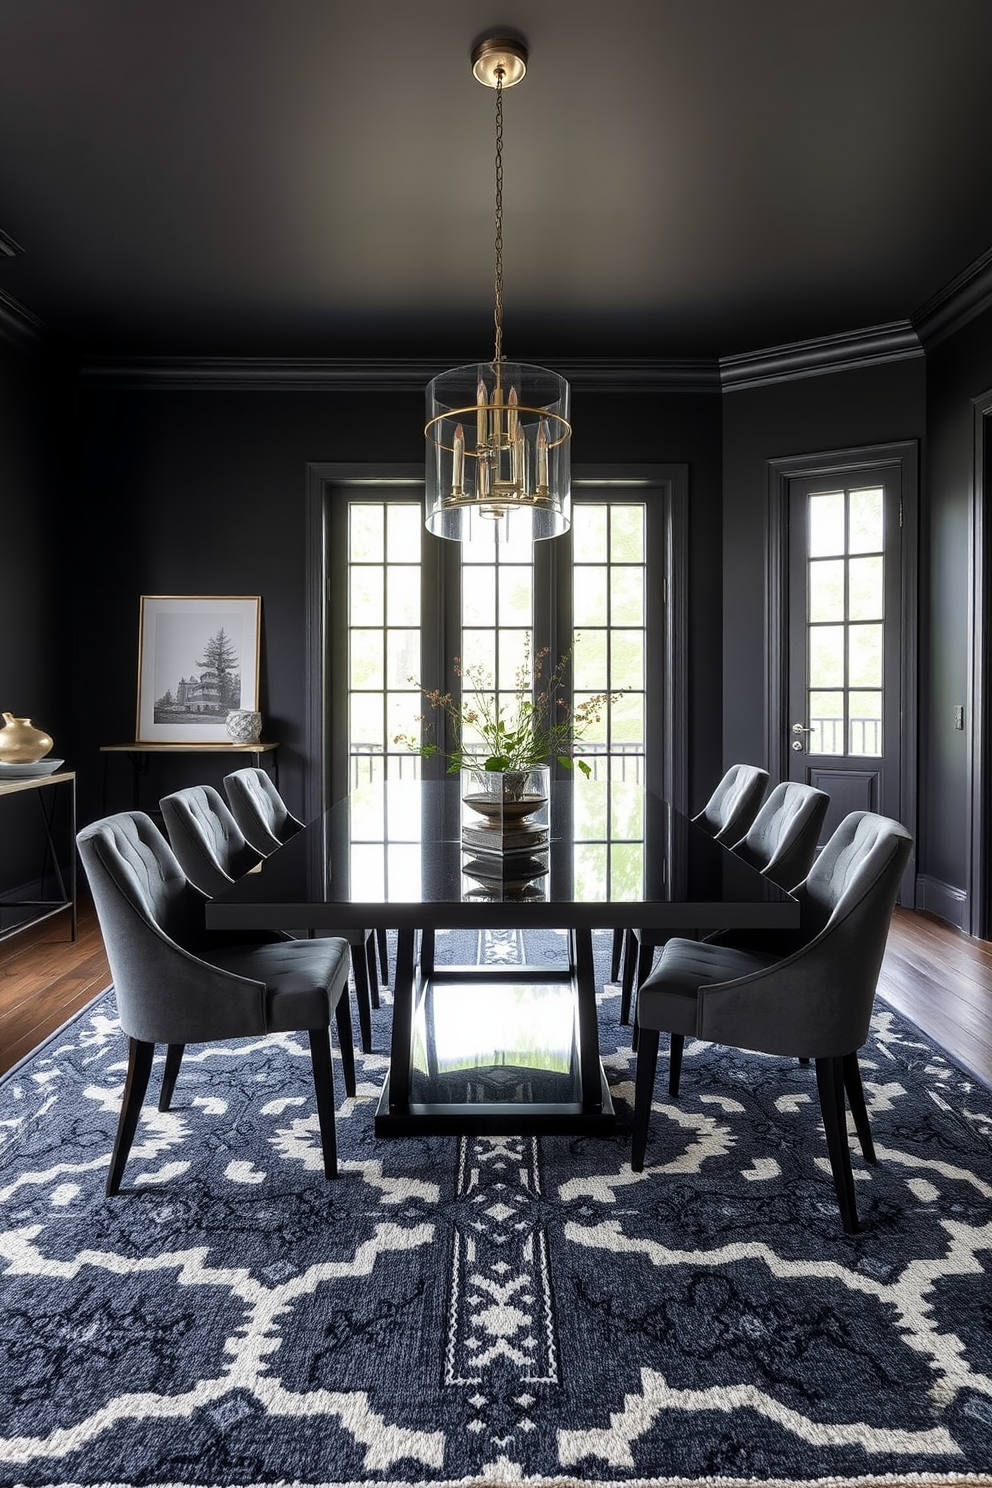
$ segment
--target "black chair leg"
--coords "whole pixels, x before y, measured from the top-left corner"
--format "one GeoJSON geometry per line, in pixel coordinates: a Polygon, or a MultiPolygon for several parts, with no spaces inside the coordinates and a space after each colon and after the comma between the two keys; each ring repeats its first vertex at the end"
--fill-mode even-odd
{"type": "Polygon", "coordinates": [[[657,1064],[659,1031],[651,1028],[640,1029],[635,1078],[635,1091],[631,1159],[632,1170],[638,1172],[643,1170],[657,1064]]]}
{"type": "Polygon", "coordinates": [[[860,1069],[856,1053],[851,1053],[843,1058],[844,1085],[848,1102],[854,1121],[865,1162],[874,1165],[877,1161],[864,1094],[860,1069]]]}
{"type": "Polygon", "coordinates": [[[627,1024],[631,1021],[632,1000],[638,957],[636,934],[633,930],[627,930],[624,934],[624,941],[622,961],[620,1023],[627,1024]]]}
{"type": "Polygon", "coordinates": [[[368,969],[367,942],[365,933],[361,933],[361,938],[358,943],[350,944],[351,958],[359,1020],[360,1038],[363,1052],[368,1053],[372,1051],[371,1000],[368,969]]]}
{"type": "Polygon", "coordinates": [[[379,927],[376,932],[376,937],[379,961],[379,975],[382,985],[388,986],[389,982],[387,935],[385,927],[379,927]]]}
{"type": "Polygon", "coordinates": [[[679,1094],[681,1073],[685,1036],[672,1033],[670,1037],[669,1093],[671,1097],[677,1098],[679,1094]]]}
{"type": "Polygon", "coordinates": [[[380,1005],[378,963],[374,938],[374,934],[371,930],[366,932],[365,951],[370,999],[372,1009],[378,1009],[380,1005]]]}
{"type": "Polygon", "coordinates": [[[324,1176],[330,1181],[338,1176],[337,1162],[333,1081],[329,1030],[325,1028],[308,1029],[317,1110],[322,1149],[324,1176]]]}
{"type": "Polygon", "coordinates": [[[858,1233],[860,1228],[857,1211],[854,1182],[847,1136],[843,1058],[819,1058],[815,1060],[818,1091],[832,1174],[844,1231],[850,1234],[858,1233]]]}
{"type": "Polygon", "coordinates": [[[105,1191],[108,1197],[118,1194],[124,1169],[135,1133],[142,1103],[148,1086],[155,1048],[155,1044],[129,1038],[128,1067],[119,1119],[105,1191]]]}
{"type": "Polygon", "coordinates": [[[158,1109],[164,1112],[169,1111],[185,1048],[185,1044],[169,1044],[167,1048],[165,1064],[158,1103],[158,1109]]]}
{"type": "Polygon", "coordinates": [[[356,1073],[351,1008],[346,986],[337,1001],[335,1012],[339,1048],[341,1056],[346,1096],[354,1097],[356,1093],[356,1073]]]}
{"type": "Polygon", "coordinates": [[[613,929],[611,956],[610,981],[616,983],[619,979],[622,961],[622,954],[624,938],[624,932],[620,927],[613,929]]]}

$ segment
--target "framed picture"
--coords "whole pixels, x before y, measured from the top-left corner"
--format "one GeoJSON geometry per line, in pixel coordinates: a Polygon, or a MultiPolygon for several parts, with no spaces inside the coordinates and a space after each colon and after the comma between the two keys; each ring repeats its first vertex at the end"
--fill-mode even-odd
{"type": "Polygon", "coordinates": [[[258,709],[261,597],[169,596],[140,596],[136,743],[227,743],[226,720],[230,709],[258,709]]]}

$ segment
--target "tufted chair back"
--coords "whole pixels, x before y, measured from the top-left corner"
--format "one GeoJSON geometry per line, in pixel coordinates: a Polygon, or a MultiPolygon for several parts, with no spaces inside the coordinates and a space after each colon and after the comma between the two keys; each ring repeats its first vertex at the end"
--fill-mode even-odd
{"type": "MultiPolygon", "coordinates": [[[[151,924],[179,946],[192,951],[202,937],[204,895],[187,881],[180,865],[160,830],[148,816],[140,812],[125,812],[94,823],[78,832],[78,843],[102,924],[105,914],[112,925],[133,924],[135,917],[151,924]]],[[[115,947],[118,938],[112,934],[111,939],[115,947]]],[[[108,954],[113,954],[113,946],[108,944],[108,954]]]]}
{"type": "Polygon", "coordinates": [[[789,781],[776,786],[762,805],[746,835],[734,845],[733,851],[781,887],[790,890],[805,878],[812,865],[829,802],[828,794],[809,785],[789,781]]]}
{"type": "Polygon", "coordinates": [[[160,807],[173,851],[186,877],[209,897],[213,897],[258,864],[261,856],[246,840],[227,804],[215,788],[205,785],[185,788],[163,798],[160,807]]]}
{"type": "Polygon", "coordinates": [[[225,776],[223,783],[230,809],[243,835],[254,850],[267,857],[305,825],[289,811],[281,795],[269,775],[261,768],[246,768],[225,776]]]}
{"type": "Polygon", "coordinates": [[[734,764],[726,773],[701,811],[693,818],[694,822],[716,839],[732,846],[746,834],[756,815],[769,780],[768,772],[758,767],[744,764],[734,764]]]}
{"type": "MultiPolygon", "coordinates": [[[[801,905],[802,940],[805,944],[850,915],[856,905],[868,898],[870,890],[898,852],[904,840],[906,857],[912,847],[909,835],[899,823],[871,812],[859,811],[851,813],[841,821],[823,848],[804,881],[792,890],[801,905]]],[[[891,903],[895,902],[905,860],[894,874],[891,903]]],[[[883,933],[878,953],[879,966],[885,938],[883,933]]]]}

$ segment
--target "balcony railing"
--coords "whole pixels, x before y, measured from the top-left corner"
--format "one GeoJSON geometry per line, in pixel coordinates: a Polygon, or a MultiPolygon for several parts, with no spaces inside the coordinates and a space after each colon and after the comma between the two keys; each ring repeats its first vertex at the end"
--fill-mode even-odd
{"type": "MultiPolygon", "coordinates": [[[[376,779],[420,779],[422,762],[420,755],[407,751],[384,752],[380,745],[368,743],[355,743],[351,749],[351,788],[355,789],[376,779]]],[[[644,758],[643,747],[638,744],[614,744],[608,750],[606,746],[584,745],[580,756],[591,768],[591,778],[642,783],[644,758]]]]}
{"type": "Polygon", "coordinates": [[[848,720],[849,746],[845,748],[845,721],[841,718],[811,718],[808,752],[816,754],[880,756],[882,752],[882,718],[852,718],[848,720]]]}

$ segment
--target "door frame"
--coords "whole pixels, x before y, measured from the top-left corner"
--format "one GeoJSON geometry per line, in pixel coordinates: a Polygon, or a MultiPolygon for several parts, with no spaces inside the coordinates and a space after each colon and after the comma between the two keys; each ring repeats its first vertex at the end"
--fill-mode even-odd
{"type": "MultiPolygon", "coordinates": [[[[687,706],[688,690],[688,468],[684,463],[573,466],[575,484],[659,489],[664,501],[664,570],[660,577],[664,630],[661,686],[653,720],[661,732],[661,792],[681,810],[687,810],[688,772],[687,706]]],[[[407,488],[424,482],[423,466],[382,462],[311,462],[306,470],[305,684],[304,742],[306,753],[304,796],[307,820],[314,820],[328,802],[331,772],[330,740],[325,705],[329,680],[327,640],[330,616],[345,598],[331,592],[326,561],[330,494],[334,487],[364,482],[378,486],[392,484],[407,488]]]]}
{"type": "Polygon", "coordinates": [[[917,439],[768,460],[767,467],[766,551],[765,596],[767,676],[765,739],[767,765],[773,782],[788,779],[787,739],[789,718],[789,511],[790,481],[834,475],[847,481],[863,470],[887,466],[897,468],[900,475],[902,514],[900,627],[903,642],[900,663],[901,725],[900,820],[913,837],[914,847],[901,887],[900,904],[912,908],[916,902],[917,779],[918,767],[918,516],[919,448],[917,439]]]}
{"type": "Polygon", "coordinates": [[[992,865],[992,821],[988,820],[992,801],[992,759],[989,747],[989,721],[992,702],[992,639],[988,614],[989,576],[992,571],[992,524],[985,517],[986,494],[992,494],[992,389],[973,399],[973,473],[969,520],[968,675],[966,701],[968,724],[966,781],[968,790],[966,876],[967,933],[986,940],[992,929],[992,911],[989,900],[992,865]]]}

